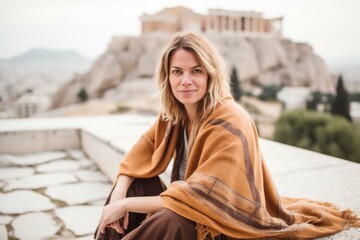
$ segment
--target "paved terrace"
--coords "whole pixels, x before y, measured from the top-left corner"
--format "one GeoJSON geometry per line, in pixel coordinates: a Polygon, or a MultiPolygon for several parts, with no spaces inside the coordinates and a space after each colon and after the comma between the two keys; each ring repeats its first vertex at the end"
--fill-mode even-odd
{"type": "MultiPolygon", "coordinates": [[[[123,156],[154,120],[154,118],[132,114],[95,117],[19,119],[0,121],[0,239],[92,239],[92,234],[97,224],[104,201],[111,188],[119,164],[123,156]]],[[[262,139],[259,140],[265,158],[275,180],[280,195],[308,198],[336,203],[340,208],[351,208],[360,213],[360,165],[352,162],[262,139]]],[[[352,229],[321,239],[360,239],[360,229],[352,229]]],[[[169,171],[161,176],[165,181],[169,183],[169,171]]]]}

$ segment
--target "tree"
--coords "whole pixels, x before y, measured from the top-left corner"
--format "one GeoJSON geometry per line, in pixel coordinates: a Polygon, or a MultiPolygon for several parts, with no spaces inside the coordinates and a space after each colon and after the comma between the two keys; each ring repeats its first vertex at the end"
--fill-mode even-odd
{"type": "Polygon", "coordinates": [[[331,110],[332,114],[337,115],[344,117],[348,120],[350,121],[352,120],[350,114],[350,105],[348,93],[344,87],[343,82],[342,75],[340,75],[338,81],[336,88],[336,95],[332,104],[331,110]]]}
{"type": "Polygon", "coordinates": [[[231,83],[230,81],[231,87],[231,91],[233,96],[236,101],[239,101],[241,97],[242,94],[241,93],[240,83],[237,75],[237,71],[235,67],[232,68],[231,77],[231,83]]]}
{"type": "Polygon", "coordinates": [[[263,100],[264,101],[269,101],[276,100],[277,98],[277,93],[281,90],[281,86],[272,84],[273,85],[266,85],[262,86],[262,91],[260,95],[259,94],[259,99],[263,100]]]}
{"type": "Polygon", "coordinates": [[[321,103],[321,93],[318,91],[314,91],[316,92],[312,92],[310,98],[307,100],[306,105],[306,106],[308,110],[312,110],[316,111],[317,109],[317,105],[321,103]]]}
{"type": "Polygon", "coordinates": [[[82,102],[83,102],[87,101],[88,97],[88,95],[85,88],[81,88],[81,89],[77,95],[78,99],[82,102]]]}
{"type": "Polygon", "coordinates": [[[274,140],[287,144],[303,148],[346,159],[360,163],[360,127],[353,124],[342,117],[332,115],[328,113],[321,113],[313,111],[296,110],[294,111],[283,112],[276,123],[274,135],[274,140]]]}
{"type": "Polygon", "coordinates": [[[317,111],[318,109],[318,105],[321,104],[325,107],[324,108],[323,110],[326,112],[329,112],[331,107],[331,104],[333,100],[333,95],[329,93],[323,93],[319,91],[313,91],[310,96],[307,100],[306,105],[307,110],[312,110],[317,111]]]}

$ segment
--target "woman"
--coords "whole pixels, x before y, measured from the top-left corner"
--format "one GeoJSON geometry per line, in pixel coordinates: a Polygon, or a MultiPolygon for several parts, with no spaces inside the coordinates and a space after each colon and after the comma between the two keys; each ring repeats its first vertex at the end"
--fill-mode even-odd
{"type": "Polygon", "coordinates": [[[260,238],[265,237],[298,238],[313,238],[337,232],[348,226],[359,226],[359,219],[350,211],[339,211],[332,205],[301,199],[279,198],[274,184],[260,152],[256,127],[247,112],[234,102],[230,94],[228,77],[223,60],[211,42],[199,34],[190,32],[176,35],[171,41],[165,51],[158,67],[156,76],[162,91],[163,112],[152,127],[145,133],[124,158],[120,166],[117,181],[103,211],[97,232],[97,239],[205,239],[209,238],[226,239],[260,238]],[[171,184],[167,190],[158,177],[167,167],[174,156],[174,161],[171,184]],[[146,219],[146,214],[153,214],[146,219]]]}

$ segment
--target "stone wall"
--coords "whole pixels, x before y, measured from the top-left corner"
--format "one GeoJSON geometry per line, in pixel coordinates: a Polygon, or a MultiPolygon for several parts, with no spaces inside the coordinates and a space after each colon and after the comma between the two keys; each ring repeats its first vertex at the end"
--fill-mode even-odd
{"type": "Polygon", "coordinates": [[[80,130],[72,129],[54,129],[50,130],[30,130],[8,131],[0,131],[0,154],[15,154],[34,153],[44,151],[69,150],[72,149],[81,148],[80,134],[80,130]]]}

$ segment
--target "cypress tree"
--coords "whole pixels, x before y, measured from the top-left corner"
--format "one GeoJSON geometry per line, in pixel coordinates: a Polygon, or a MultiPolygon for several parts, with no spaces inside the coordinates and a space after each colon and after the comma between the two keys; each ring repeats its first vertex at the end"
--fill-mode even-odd
{"type": "Polygon", "coordinates": [[[331,109],[332,114],[337,115],[344,116],[347,120],[351,121],[352,120],[350,114],[350,105],[348,93],[344,87],[343,82],[342,75],[340,75],[338,79],[337,85],[336,88],[336,95],[333,101],[331,109]]]}
{"type": "Polygon", "coordinates": [[[85,88],[82,88],[79,92],[77,96],[80,101],[83,102],[87,101],[88,97],[88,95],[85,88]]]}
{"type": "Polygon", "coordinates": [[[231,77],[230,82],[231,91],[233,96],[236,101],[239,101],[241,97],[241,93],[240,84],[237,74],[237,71],[235,67],[232,67],[231,77]]]}

